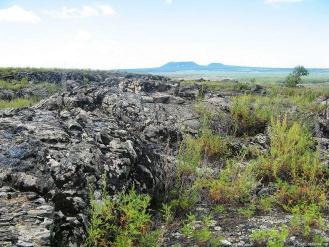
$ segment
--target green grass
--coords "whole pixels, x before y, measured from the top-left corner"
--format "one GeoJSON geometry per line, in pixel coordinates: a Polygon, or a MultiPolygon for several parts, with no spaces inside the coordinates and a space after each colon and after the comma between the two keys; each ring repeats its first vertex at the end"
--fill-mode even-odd
{"type": "MultiPolygon", "coordinates": [[[[287,76],[289,72],[283,73],[269,73],[263,72],[265,73],[241,72],[212,72],[198,73],[200,72],[190,73],[179,72],[175,73],[162,73],[162,75],[166,75],[172,78],[177,79],[183,79],[189,81],[196,80],[202,78],[207,79],[213,81],[220,81],[226,78],[230,78],[238,81],[247,83],[251,82],[268,84],[279,83],[283,83],[287,76]]],[[[315,73],[311,71],[309,76],[302,79],[302,83],[311,83],[313,84],[318,83],[329,82],[329,72],[319,73],[315,73]]]]}
{"type": "MultiPolygon", "coordinates": [[[[25,88],[32,87],[38,88],[42,89],[43,88],[47,90],[49,94],[53,94],[60,91],[62,86],[49,83],[41,83],[33,85],[28,83],[28,80],[25,78],[19,81],[11,80],[13,81],[8,81],[0,80],[0,88],[2,89],[9,90],[18,91],[25,88]]],[[[27,107],[31,106],[40,100],[40,98],[36,96],[32,96],[28,98],[15,98],[11,100],[0,100],[0,109],[19,108],[27,107]]]]}
{"type": "MultiPolygon", "coordinates": [[[[217,139],[226,140],[207,129],[202,129],[200,136],[196,137],[188,137],[189,148],[181,150],[180,154],[184,156],[184,164],[194,164],[187,176],[190,184],[184,188],[188,195],[188,187],[196,187],[199,194],[202,190],[203,196],[207,195],[215,209],[218,204],[221,212],[226,207],[238,207],[239,214],[249,218],[258,213],[270,213],[274,207],[281,209],[294,215],[291,226],[287,228],[264,230],[257,231],[251,236],[254,241],[269,246],[284,246],[285,239],[296,229],[305,237],[312,237],[312,242],[320,244],[323,240],[320,235],[311,233],[312,228],[321,228],[323,224],[322,215],[324,211],[328,206],[327,193],[329,186],[328,174],[321,162],[316,143],[306,125],[292,119],[288,120],[284,115],[283,102],[290,104],[294,103],[298,106],[312,104],[313,100],[324,92],[314,92],[308,93],[303,90],[298,89],[294,92],[285,92],[289,96],[282,101],[279,96],[284,93],[278,93],[272,97],[247,95],[235,97],[237,104],[232,112],[238,112],[242,118],[247,119],[249,128],[260,122],[269,124],[269,134],[270,143],[267,152],[258,154],[251,160],[246,160],[247,155],[242,152],[240,157],[230,159],[225,155],[229,149],[217,144],[217,139]],[[218,152],[223,154],[216,157],[225,157],[225,165],[221,168],[218,177],[206,176],[198,176],[197,169],[208,164],[204,162],[206,158],[218,152]],[[256,188],[261,184],[266,186],[270,183],[274,184],[276,188],[273,195],[259,198],[254,198],[256,188]],[[255,111],[250,111],[250,105],[256,105],[255,111]],[[274,121],[273,115],[278,115],[274,121]],[[212,148],[206,148],[208,144],[212,148]],[[204,150],[212,150],[210,153],[204,150]]],[[[214,116],[210,112],[204,112],[207,117],[214,116]]],[[[186,232],[191,229],[188,225],[184,227],[186,232]]]]}
{"type": "Polygon", "coordinates": [[[232,97],[232,103],[230,109],[233,124],[232,125],[233,132],[239,135],[253,135],[264,131],[265,128],[269,123],[273,116],[282,117],[285,115],[289,116],[289,121],[304,121],[313,122],[314,117],[322,111],[327,106],[316,103],[315,99],[321,96],[329,96],[329,89],[316,88],[312,89],[302,88],[290,88],[278,86],[272,86],[267,88],[267,93],[265,96],[248,94],[232,97]]]}
{"type": "Polygon", "coordinates": [[[28,83],[27,79],[23,79],[20,81],[8,81],[0,80],[0,88],[3,89],[12,90],[17,91],[24,88],[29,87],[30,84],[28,83]]]}
{"type": "Polygon", "coordinates": [[[33,98],[18,98],[8,101],[4,100],[0,100],[0,109],[17,108],[22,108],[31,106],[39,101],[40,100],[36,97],[31,97],[33,98]]]}
{"type": "Polygon", "coordinates": [[[230,152],[227,141],[223,137],[216,133],[215,133],[209,128],[208,117],[206,114],[203,119],[203,126],[198,137],[194,137],[187,135],[181,143],[177,160],[179,161],[177,166],[178,170],[178,174],[188,173],[190,174],[195,172],[197,168],[201,165],[203,159],[211,157],[221,158],[225,157],[230,154],[230,152]]]}
{"type": "Polygon", "coordinates": [[[280,111],[282,106],[276,103],[276,99],[267,97],[248,95],[241,96],[233,97],[232,104],[230,110],[232,117],[232,122],[233,132],[239,135],[246,134],[253,134],[258,133],[263,131],[267,123],[274,111],[280,111]]]}
{"type": "Polygon", "coordinates": [[[200,199],[200,188],[197,180],[204,176],[202,171],[208,167],[202,165],[208,158],[217,159],[222,159],[231,154],[226,140],[218,134],[213,132],[209,127],[207,117],[204,117],[203,126],[198,136],[194,137],[187,135],[182,140],[177,158],[177,166],[176,183],[171,192],[171,205],[176,212],[181,211],[187,211],[197,204],[200,199]]]}
{"type": "Polygon", "coordinates": [[[52,83],[39,83],[34,85],[36,86],[34,87],[41,88],[45,88],[48,92],[50,94],[54,94],[61,91],[63,86],[52,83]]]}

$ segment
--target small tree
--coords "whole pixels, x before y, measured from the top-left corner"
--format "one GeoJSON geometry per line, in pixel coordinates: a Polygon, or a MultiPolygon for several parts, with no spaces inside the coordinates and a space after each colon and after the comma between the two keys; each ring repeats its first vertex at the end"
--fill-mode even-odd
{"type": "Polygon", "coordinates": [[[298,66],[294,68],[293,72],[288,75],[285,81],[285,83],[287,86],[294,87],[298,84],[301,83],[302,77],[302,76],[306,76],[310,74],[309,73],[307,69],[306,69],[302,66],[298,66]]]}

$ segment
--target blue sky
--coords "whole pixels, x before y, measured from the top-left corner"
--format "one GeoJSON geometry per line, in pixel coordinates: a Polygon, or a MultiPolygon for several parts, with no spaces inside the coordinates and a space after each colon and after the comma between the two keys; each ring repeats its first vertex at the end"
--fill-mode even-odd
{"type": "Polygon", "coordinates": [[[201,64],[220,62],[227,64],[274,67],[290,67],[300,64],[310,67],[329,67],[329,0],[100,0],[96,1],[80,0],[58,0],[54,1],[28,0],[0,0],[0,66],[62,67],[75,68],[91,68],[106,69],[147,67],[158,66],[169,61],[195,61],[201,64]]]}

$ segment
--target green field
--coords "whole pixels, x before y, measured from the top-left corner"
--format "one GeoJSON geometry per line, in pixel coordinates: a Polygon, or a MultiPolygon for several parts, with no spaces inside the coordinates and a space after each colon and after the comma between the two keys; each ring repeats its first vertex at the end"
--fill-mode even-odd
{"type": "MultiPolygon", "coordinates": [[[[180,72],[162,73],[159,74],[163,75],[168,76],[174,79],[196,80],[202,78],[206,80],[215,80],[232,79],[237,80],[241,82],[249,82],[253,80],[257,83],[282,83],[288,74],[289,73],[281,72],[275,73],[271,72],[267,73],[268,72],[219,72],[209,71],[205,72],[195,71],[189,71],[187,72],[180,72]]],[[[305,83],[320,83],[329,82],[329,72],[313,73],[310,70],[310,75],[302,80],[305,83]]]]}

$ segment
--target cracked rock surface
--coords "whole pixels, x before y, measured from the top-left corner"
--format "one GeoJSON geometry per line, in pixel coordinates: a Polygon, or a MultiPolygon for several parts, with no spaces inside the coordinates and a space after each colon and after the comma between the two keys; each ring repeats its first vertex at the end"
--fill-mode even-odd
{"type": "Polygon", "coordinates": [[[21,109],[0,111],[0,246],[79,246],[84,239],[87,221],[88,191],[91,185],[95,190],[95,195],[99,194],[102,176],[106,174],[108,182],[108,190],[112,193],[124,190],[134,183],[138,190],[158,195],[168,186],[168,175],[174,166],[178,143],[182,135],[182,130],[193,133],[198,127],[198,116],[194,113],[190,97],[196,97],[197,91],[184,89],[182,94],[179,90],[179,85],[163,77],[122,74],[114,74],[100,82],[75,87],[63,93],[57,94],[42,101],[37,106],[21,109]]]}

